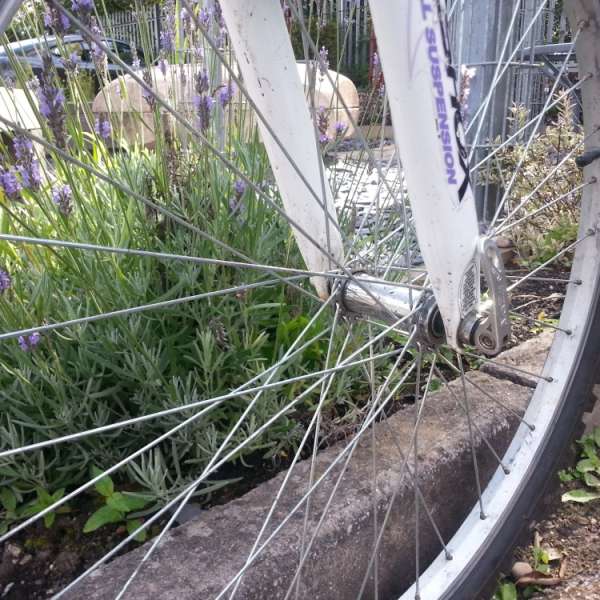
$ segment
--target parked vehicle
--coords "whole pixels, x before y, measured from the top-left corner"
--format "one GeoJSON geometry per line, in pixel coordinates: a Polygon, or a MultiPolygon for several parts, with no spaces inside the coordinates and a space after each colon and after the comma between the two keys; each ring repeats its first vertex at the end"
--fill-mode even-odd
{"type": "MultiPolygon", "coordinates": [[[[93,60],[91,44],[79,34],[72,34],[64,36],[60,41],[54,36],[22,40],[0,47],[0,76],[6,81],[15,80],[14,60],[31,69],[35,75],[40,73],[43,67],[42,54],[50,53],[54,64],[59,74],[63,74],[67,66],[65,57],[73,57],[79,69],[88,73],[96,78],[97,70],[93,60]]],[[[143,51],[133,46],[127,42],[110,38],[103,38],[102,41],[128,65],[132,65],[137,57],[143,66],[144,60],[143,51]]],[[[107,70],[110,78],[112,79],[123,73],[123,69],[109,58],[107,64],[107,70]]]]}

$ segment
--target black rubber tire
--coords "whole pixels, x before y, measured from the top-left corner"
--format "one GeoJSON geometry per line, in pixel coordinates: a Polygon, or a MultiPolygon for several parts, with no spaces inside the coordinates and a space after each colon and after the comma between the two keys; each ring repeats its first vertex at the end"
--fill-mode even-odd
{"type": "Polygon", "coordinates": [[[562,456],[581,431],[582,416],[593,404],[592,388],[598,381],[598,369],[600,365],[600,295],[596,289],[594,304],[585,338],[561,400],[561,409],[557,413],[555,421],[534,461],[530,464],[528,475],[513,496],[510,509],[504,512],[505,518],[500,520],[487,544],[478,557],[473,559],[462,574],[460,580],[441,597],[447,600],[488,600],[496,583],[497,575],[508,553],[513,550],[522,532],[538,514],[537,507],[546,489],[556,481],[556,472],[562,456]]]}

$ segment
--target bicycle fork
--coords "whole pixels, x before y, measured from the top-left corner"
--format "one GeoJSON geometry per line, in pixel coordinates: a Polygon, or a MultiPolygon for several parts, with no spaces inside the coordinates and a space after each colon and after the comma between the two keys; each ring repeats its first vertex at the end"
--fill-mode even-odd
{"type": "MultiPolygon", "coordinates": [[[[444,341],[459,350],[467,343],[490,355],[498,354],[510,335],[506,279],[500,254],[492,238],[480,235],[470,177],[455,71],[451,65],[445,13],[437,0],[370,0],[371,9],[395,136],[407,184],[416,233],[432,292],[420,292],[375,280],[372,276],[345,273],[339,297],[341,306],[354,314],[390,320],[411,315],[423,341],[433,346],[444,341]],[[486,300],[481,298],[480,273],[485,277],[488,286],[486,300]]],[[[259,126],[294,234],[309,270],[344,270],[343,246],[330,189],[323,176],[324,169],[302,87],[297,76],[296,65],[279,0],[223,0],[222,9],[248,92],[259,115],[259,126]]],[[[329,292],[324,277],[311,280],[322,298],[329,292]]]]}

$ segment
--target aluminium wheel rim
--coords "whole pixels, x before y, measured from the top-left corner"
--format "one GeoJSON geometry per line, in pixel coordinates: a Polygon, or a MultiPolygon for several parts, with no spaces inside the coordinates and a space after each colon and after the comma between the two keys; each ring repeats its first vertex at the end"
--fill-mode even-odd
{"type": "MultiPolygon", "coordinates": [[[[582,286],[571,286],[570,294],[565,304],[565,308],[560,327],[564,329],[571,329],[574,335],[566,337],[557,333],[558,342],[553,345],[544,375],[552,372],[553,382],[542,382],[531,403],[525,418],[528,420],[530,414],[536,414],[537,405],[542,403],[542,394],[544,399],[543,404],[547,404],[549,398],[555,396],[557,405],[562,397],[562,392],[556,392],[560,383],[567,382],[568,376],[563,378],[556,375],[554,365],[559,364],[562,368],[565,355],[572,357],[572,364],[576,363],[578,350],[585,341],[580,327],[572,322],[577,320],[577,315],[582,306],[593,306],[597,285],[591,264],[596,264],[594,237],[589,237],[579,245],[574,271],[577,278],[582,281],[582,286]],[[593,263],[589,257],[594,254],[593,263]],[[585,261],[581,256],[585,252],[585,261]]],[[[449,573],[448,569],[454,569],[460,562],[455,555],[454,560],[440,568],[439,575],[432,576],[432,584],[428,583],[427,575],[422,577],[423,597],[427,597],[427,586],[431,585],[435,591],[431,597],[435,597],[439,589],[437,577],[446,578],[449,573]]],[[[512,474],[500,482],[496,476],[488,488],[491,495],[497,484],[497,490],[493,495],[502,494],[502,490],[510,484],[512,474]]],[[[532,441],[536,434],[539,435],[544,431],[543,427],[537,427],[535,433],[527,432],[523,425],[519,434],[527,437],[526,444],[532,441]]],[[[518,467],[513,470],[517,478],[519,473],[526,473],[525,468],[520,472],[518,467]]],[[[517,438],[512,446],[520,446],[523,442],[517,438]]],[[[590,214],[595,213],[589,204],[585,210],[590,214]]],[[[494,522],[490,519],[484,527],[492,527],[494,522]]],[[[462,527],[472,529],[471,520],[462,527]]],[[[491,510],[488,518],[493,519],[495,512],[491,510]]],[[[465,552],[465,557],[471,557],[474,553],[465,552]]],[[[432,566],[435,570],[437,562],[432,566]]],[[[533,422],[538,422],[537,416],[533,422]]],[[[581,220],[586,223],[586,218],[581,220]]],[[[586,234],[583,230],[582,236],[586,234]]]]}

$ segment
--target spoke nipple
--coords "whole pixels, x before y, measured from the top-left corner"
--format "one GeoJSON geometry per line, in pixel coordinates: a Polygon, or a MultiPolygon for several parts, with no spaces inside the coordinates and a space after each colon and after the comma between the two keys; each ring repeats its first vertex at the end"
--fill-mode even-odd
{"type": "Polygon", "coordinates": [[[583,283],[581,279],[577,279],[576,281],[575,279],[573,283],[576,285],[581,285],[583,283]]]}
{"type": "Polygon", "coordinates": [[[531,431],[535,431],[536,427],[535,429],[535,425],[529,424],[528,423],[528,427],[529,427],[531,431]]]}
{"type": "Polygon", "coordinates": [[[503,470],[503,471],[505,475],[509,475],[511,471],[510,470],[508,467],[504,466],[503,467],[502,466],[503,470]]]}
{"type": "Polygon", "coordinates": [[[487,518],[487,514],[486,516],[485,512],[481,511],[480,514],[480,519],[482,520],[486,520],[487,518]]]}
{"type": "Polygon", "coordinates": [[[573,331],[572,333],[572,330],[568,329],[563,331],[566,333],[564,334],[570,335],[568,336],[572,335],[573,331]]]}
{"type": "Polygon", "coordinates": [[[450,561],[453,560],[453,556],[448,550],[447,552],[446,550],[445,555],[446,560],[450,561]]]}
{"type": "Polygon", "coordinates": [[[598,180],[596,176],[592,176],[589,180],[588,183],[590,184],[594,184],[598,182],[598,180]]]}

